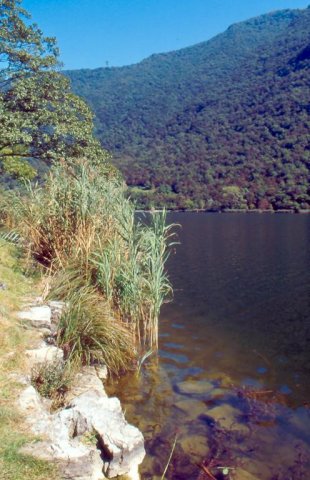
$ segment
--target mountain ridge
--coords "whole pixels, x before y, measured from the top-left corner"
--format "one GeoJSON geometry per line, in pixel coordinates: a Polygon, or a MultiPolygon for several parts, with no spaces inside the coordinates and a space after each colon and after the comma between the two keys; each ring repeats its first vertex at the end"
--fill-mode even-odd
{"type": "Polygon", "coordinates": [[[175,51],[151,56],[131,66],[69,71],[65,73],[71,78],[74,91],[86,99],[95,112],[97,133],[104,147],[113,152],[116,165],[122,170],[134,196],[143,208],[151,205],[181,208],[203,208],[210,209],[233,208],[309,208],[309,194],[307,188],[309,149],[308,141],[309,115],[306,99],[309,95],[309,43],[310,8],[303,10],[287,10],[271,13],[232,25],[223,33],[207,41],[175,51]]]}

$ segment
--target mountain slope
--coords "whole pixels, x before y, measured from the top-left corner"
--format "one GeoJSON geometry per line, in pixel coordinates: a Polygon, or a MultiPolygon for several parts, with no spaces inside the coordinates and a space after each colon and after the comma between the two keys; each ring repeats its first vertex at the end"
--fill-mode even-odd
{"type": "Polygon", "coordinates": [[[309,208],[309,194],[307,184],[309,168],[310,30],[310,8],[303,10],[287,10],[273,13],[231,26],[227,31],[209,41],[176,52],[154,55],[138,64],[120,68],[106,68],[65,72],[72,79],[73,89],[87,100],[96,114],[97,134],[105,147],[113,152],[116,164],[120,167],[140,204],[146,206],[152,203],[173,207],[190,208],[195,207],[213,209],[226,208],[309,208]]]}

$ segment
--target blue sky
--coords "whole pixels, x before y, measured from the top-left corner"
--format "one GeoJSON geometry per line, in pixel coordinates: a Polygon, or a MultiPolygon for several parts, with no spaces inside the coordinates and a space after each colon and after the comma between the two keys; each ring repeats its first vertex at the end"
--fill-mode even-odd
{"type": "Polygon", "coordinates": [[[66,69],[83,68],[94,68],[102,66],[118,66],[136,63],[154,53],[160,53],[178,49],[204,41],[225,30],[230,24],[275,10],[290,8],[306,8],[310,0],[24,0],[22,4],[32,15],[33,20],[39,25],[45,35],[56,36],[61,52],[61,58],[66,69]]]}

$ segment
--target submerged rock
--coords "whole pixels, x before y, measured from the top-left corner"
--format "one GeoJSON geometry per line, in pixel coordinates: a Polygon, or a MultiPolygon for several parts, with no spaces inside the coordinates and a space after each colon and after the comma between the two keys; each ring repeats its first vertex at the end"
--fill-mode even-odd
{"type": "Polygon", "coordinates": [[[182,448],[185,454],[188,455],[193,463],[198,463],[202,461],[207,455],[209,451],[208,441],[206,436],[193,434],[191,435],[187,435],[179,439],[178,438],[178,442],[182,448]]]}
{"type": "Polygon", "coordinates": [[[214,388],[214,384],[208,381],[196,381],[188,380],[181,382],[177,383],[175,387],[177,392],[184,395],[197,395],[201,396],[210,393],[214,388]]]}
{"type": "Polygon", "coordinates": [[[243,423],[241,423],[240,418],[241,412],[229,404],[225,403],[210,409],[206,411],[206,415],[203,416],[206,420],[211,419],[209,420],[217,422],[220,427],[224,429],[231,430],[239,431],[241,432],[248,433],[248,427],[243,423]]]}
{"type": "Polygon", "coordinates": [[[201,415],[206,413],[207,409],[206,405],[201,401],[197,400],[189,399],[186,399],[178,401],[174,404],[177,409],[183,412],[186,416],[188,420],[194,420],[200,416],[201,415]]]}
{"type": "Polygon", "coordinates": [[[253,475],[249,472],[239,467],[235,469],[234,474],[234,479],[237,480],[259,480],[258,477],[257,477],[253,475]]]}

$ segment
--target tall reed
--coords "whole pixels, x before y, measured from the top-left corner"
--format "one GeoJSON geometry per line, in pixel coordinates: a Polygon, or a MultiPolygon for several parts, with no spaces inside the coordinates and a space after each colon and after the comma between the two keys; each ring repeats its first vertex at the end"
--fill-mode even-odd
{"type": "Polygon", "coordinates": [[[82,362],[98,361],[100,355],[106,362],[110,356],[111,371],[128,367],[124,357],[131,358],[125,344],[130,346],[132,352],[158,347],[158,320],[160,307],[172,290],[164,268],[173,234],[170,226],[166,226],[166,212],[151,213],[148,225],[135,219],[134,205],[125,196],[125,186],[115,175],[111,178],[97,165],[82,159],[74,162],[63,162],[52,168],[44,186],[27,184],[25,193],[10,192],[6,209],[8,217],[28,245],[29,252],[50,270],[54,277],[53,285],[54,295],[67,299],[69,305],[62,323],[59,342],[69,345],[70,355],[79,356],[82,362]],[[116,349],[119,360],[115,359],[109,345],[116,349]],[[95,307],[97,302],[101,306],[102,314],[95,307]]]}

